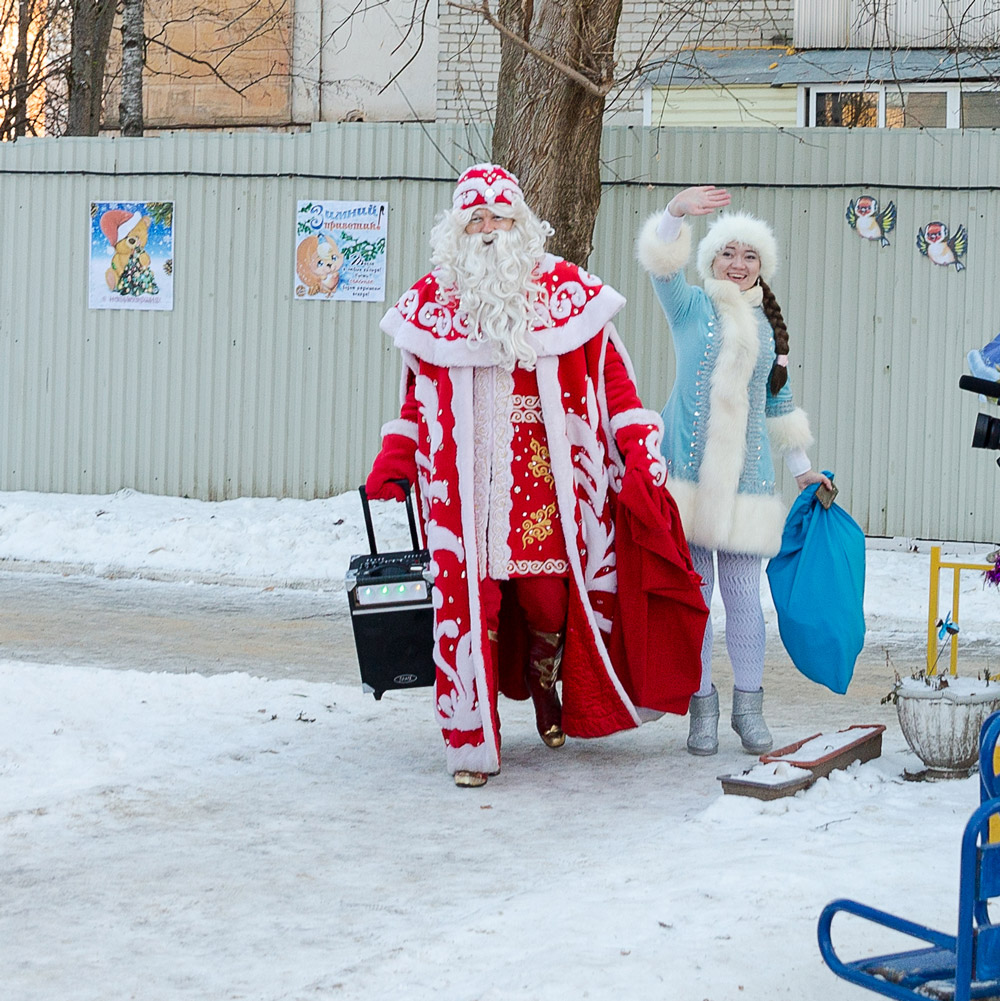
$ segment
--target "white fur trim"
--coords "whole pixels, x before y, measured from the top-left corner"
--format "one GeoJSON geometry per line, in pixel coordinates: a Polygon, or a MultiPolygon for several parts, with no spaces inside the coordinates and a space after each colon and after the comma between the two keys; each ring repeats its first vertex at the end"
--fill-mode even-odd
{"type": "Polygon", "coordinates": [[[780,455],[795,449],[807,450],[815,443],[810,429],[808,417],[803,409],[796,407],[792,412],[781,416],[767,418],[766,425],[768,434],[775,451],[780,455]]]}
{"type": "MultiPolygon", "coordinates": [[[[619,450],[610,425],[610,417],[608,411],[605,374],[608,345],[617,339],[614,325],[609,323],[603,331],[598,369],[597,396],[601,427],[608,445],[609,472],[613,470],[611,487],[616,491],[620,490],[620,480],[624,473],[624,459],[619,450]]],[[[623,355],[631,378],[635,382],[631,374],[630,365],[627,355],[623,355]]]]}
{"type": "Polygon", "coordinates": [[[660,415],[644,408],[636,408],[620,412],[611,418],[610,426],[613,435],[624,427],[635,425],[644,426],[649,425],[657,429],[662,436],[663,430],[663,424],[660,415]]]}
{"type": "MultiPolygon", "coordinates": [[[[464,338],[445,340],[411,323],[393,306],[387,311],[380,324],[382,330],[391,337],[398,348],[411,353],[422,360],[441,367],[494,367],[499,360],[497,349],[486,343],[474,346],[464,338]]],[[[582,311],[560,326],[536,331],[528,338],[540,357],[563,355],[586,343],[624,307],[626,299],[611,286],[603,285],[598,293],[584,307],[582,311]]]]}
{"type": "MultiPolygon", "coordinates": [[[[606,328],[607,337],[615,348],[622,360],[630,380],[635,384],[637,383],[634,367],[629,354],[614,324],[609,323],[606,328]]],[[[602,350],[602,379],[603,377],[603,361],[606,350],[606,343],[602,350]]]]}
{"type": "Polygon", "coordinates": [[[473,373],[471,369],[459,369],[451,374],[455,423],[456,464],[458,475],[458,492],[461,509],[462,532],[465,549],[466,580],[472,636],[472,657],[475,667],[480,716],[484,740],[478,751],[453,749],[446,742],[446,763],[451,772],[465,768],[490,773],[499,772],[499,734],[494,730],[488,695],[487,668],[481,637],[482,612],[477,568],[479,564],[475,531],[474,474],[475,453],[473,429],[473,373]],[[455,760],[474,759],[478,764],[454,764],[455,760]]]}
{"type": "Polygon", "coordinates": [[[673,477],[667,480],[667,487],[677,504],[688,543],[710,549],[769,557],[779,553],[786,514],[784,503],[778,495],[737,494],[732,505],[732,516],[724,531],[718,531],[715,523],[703,516],[707,507],[705,485],[673,477]]]}
{"type": "Polygon", "coordinates": [[[636,248],[637,257],[642,266],[653,275],[659,277],[668,277],[679,271],[689,259],[691,252],[691,231],[687,223],[683,224],[678,238],[672,242],[666,242],[657,235],[657,228],[660,218],[660,213],[649,218],[642,228],[637,239],[636,248]]]}
{"type": "Polygon", "coordinates": [[[465,745],[454,747],[445,742],[446,768],[451,775],[458,771],[475,771],[490,774],[497,774],[500,770],[492,758],[487,744],[471,745],[465,745]]]}
{"type": "Polygon", "coordinates": [[[772,230],[768,223],[746,212],[722,213],[711,225],[699,245],[697,255],[697,266],[699,274],[706,281],[713,278],[712,263],[720,251],[732,241],[752,247],[760,255],[761,275],[766,282],[770,282],[776,270],[778,254],[776,241],[772,230]]]}
{"type": "Polygon", "coordinates": [[[698,532],[700,537],[727,540],[732,532],[740,474],[744,466],[749,408],[748,385],[755,367],[760,346],[756,317],[743,299],[737,286],[733,282],[708,279],[706,288],[714,303],[720,319],[720,349],[709,383],[709,415],[705,437],[704,453],[699,470],[698,532]]]}
{"type": "Polygon", "coordinates": [[[403,436],[413,440],[414,442],[418,442],[418,429],[416,423],[400,418],[386,422],[381,429],[381,437],[384,439],[387,435],[394,434],[403,436]]]}

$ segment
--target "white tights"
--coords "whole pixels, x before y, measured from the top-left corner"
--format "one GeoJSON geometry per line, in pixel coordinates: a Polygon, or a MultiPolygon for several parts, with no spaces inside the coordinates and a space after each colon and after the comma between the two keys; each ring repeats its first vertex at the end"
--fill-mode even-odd
{"type": "MultiPolygon", "coordinates": [[[[761,558],[754,555],[733,553],[717,551],[719,586],[726,614],[725,634],[727,648],[733,671],[734,686],[741,691],[756,692],[762,687],[765,646],[765,630],[760,598],[761,558]]],[[[692,545],[690,550],[694,568],[703,578],[702,596],[710,609],[715,580],[715,570],[712,550],[692,545]]],[[[701,683],[696,695],[704,696],[712,693],[711,660],[713,641],[712,621],[709,616],[703,641],[701,683]]]]}

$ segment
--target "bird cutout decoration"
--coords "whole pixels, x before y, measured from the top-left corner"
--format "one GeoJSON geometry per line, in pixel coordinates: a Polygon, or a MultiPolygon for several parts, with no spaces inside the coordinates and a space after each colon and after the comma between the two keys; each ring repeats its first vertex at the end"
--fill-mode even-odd
{"type": "Polygon", "coordinates": [[[865,193],[849,203],[846,213],[847,222],[858,235],[867,240],[878,240],[882,248],[891,245],[886,235],[896,227],[897,212],[894,202],[890,201],[884,210],[880,211],[878,199],[865,193]]]}
{"type": "Polygon", "coordinates": [[[935,264],[946,267],[953,265],[957,271],[965,270],[965,265],[960,259],[966,255],[968,244],[968,235],[964,226],[960,224],[954,236],[949,236],[948,225],[939,221],[933,221],[918,230],[916,245],[921,254],[928,257],[935,264]]]}

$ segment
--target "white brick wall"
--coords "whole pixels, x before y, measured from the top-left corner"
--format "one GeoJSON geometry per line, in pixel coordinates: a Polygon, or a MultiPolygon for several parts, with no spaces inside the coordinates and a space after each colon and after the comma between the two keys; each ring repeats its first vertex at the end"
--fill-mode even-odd
{"type": "Polygon", "coordinates": [[[437,97],[437,121],[471,121],[492,120],[500,58],[499,35],[478,15],[450,7],[442,0],[439,6],[439,63],[437,97]]]}
{"type": "MultiPolygon", "coordinates": [[[[616,76],[622,80],[638,66],[665,58],[678,49],[698,46],[741,47],[791,43],[794,0],[628,0],[624,0],[618,35],[616,76]]],[[[500,60],[499,34],[476,14],[456,10],[439,0],[440,64],[438,79],[437,116],[438,121],[491,120],[500,60]]],[[[607,123],[619,124],[638,123],[642,97],[633,82],[609,95],[607,123]]]]}

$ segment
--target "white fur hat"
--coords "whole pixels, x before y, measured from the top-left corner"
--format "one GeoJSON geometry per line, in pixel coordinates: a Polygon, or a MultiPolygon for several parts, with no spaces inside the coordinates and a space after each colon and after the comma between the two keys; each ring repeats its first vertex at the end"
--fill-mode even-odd
{"type": "Polygon", "coordinates": [[[763,220],[744,212],[722,213],[713,221],[697,249],[697,269],[703,280],[712,279],[712,264],[719,252],[729,243],[736,242],[754,248],[760,256],[761,277],[769,283],[777,268],[777,244],[771,227],[763,220]]]}

